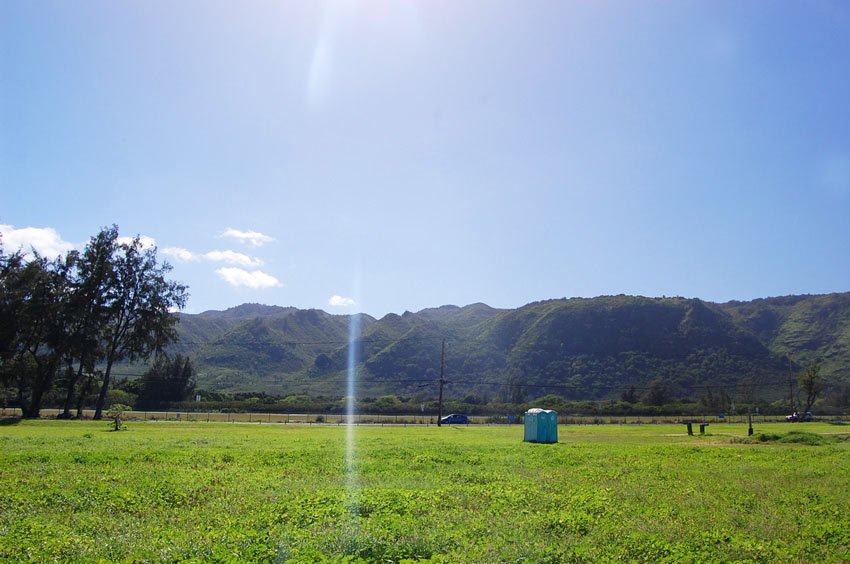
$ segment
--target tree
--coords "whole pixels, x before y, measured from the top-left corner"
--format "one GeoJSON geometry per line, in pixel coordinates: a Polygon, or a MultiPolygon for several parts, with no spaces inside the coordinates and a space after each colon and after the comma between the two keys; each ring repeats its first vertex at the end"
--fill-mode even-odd
{"type": "Polygon", "coordinates": [[[20,251],[7,256],[0,246],[0,384],[15,391],[25,417],[38,417],[43,397],[53,386],[61,366],[66,392],[63,415],[69,417],[75,393],[80,383],[78,413],[89,387],[94,385],[98,360],[106,363],[95,416],[101,418],[113,364],[120,359],[145,359],[176,339],[174,310],[184,307],[187,298],[186,287],[164,278],[171,266],[156,264],[156,249],[144,249],[138,237],[128,244],[119,244],[117,226],[101,230],[89,243],[83,253],[73,251],[50,262],[33,250],[25,255],[20,251]]]}
{"type": "Polygon", "coordinates": [[[96,361],[102,356],[101,339],[109,313],[106,302],[109,292],[109,286],[114,277],[112,260],[118,248],[118,228],[114,225],[109,228],[103,228],[97,235],[93,236],[81,254],[76,251],[69,252],[69,260],[73,265],[74,269],[68,306],[68,316],[72,321],[68,329],[68,339],[70,348],[69,361],[69,369],[74,359],[78,361],[77,371],[70,370],[65,381],[66,396],[61,417],[70,418],[78,386],[81,397],[85,392],[95,368],[96,361]]]}
{"type": "Polygon", "coordinates": [[[106,306],[108,311],[103,344],[106,364],[100,391],[96,405],[94,418],[101,420],[114,362],[125,359],[132,361],[149,358],[154,352],[162,351],[163,347],[176,340],[175,326],[178,320],[172,310],[184,307],[188,296],[186,286],[166,279],[166,274],[172,269],[168,263],[157,264],[156,248],[144,248],[138,236],[132,242],[120,244],[112,260],[112,278],[107,288],[106,306]]]}
{"type": "Polygon", "coordinates": [[[0,384],[4,389],[4,395],[13,382],[14,374],[10,367],[15,357],[18,346],[18,320],[16,308],[21,306],[14,297],[14,285],[11,281],[20,268],[22,258],[19,253],[8,257],[0,246],[0,384]]]}
{"type": "Polygon", "coordinates": [[[843,408],[850,406],[850,384],[844,383],[836,387],[830,398],[831,403],[834,407],[843,408]]]}
{"type": "Polygon", "coordinates": [[[117,403],[112,405],[108,410],[107,415],[113,422],[113,431],[118,431],[124,428],[122,421],[123,415],[126,412],[131,410],[131,408],[124,404],[117,403]]]}
{"type": "Polygon", "coordinates": [[[798,377],[798,382],[800,386],[800,390],[805,394],[805,407],[803,411],[804,414],[810,412],[812,407],[820,394],[823,390],[823,382],[819,375],[821,365],[815,361],[807,367],[798,377]]]}
{"type": "Polygon", "coordinates": [[[635,385],[631,385],[630,387],[621,394],[621,401],[632,404],[637,403],[638,399],[638,396],[635,385]]]}
{"type": "Polygon", "coordinates": [[[667,403],[669,396],[667,386],[662,378],[658,377],[651,381],[642,398],[642,399],[645,404],[658,406],[667,403]]]}
{"type": "Polygon", "coordinates": [[[51,387],[67,345],[64,334],[65,312],[63,306],[67,296],[68,265],[60,258],[50,261],[33,251],[34,257],[27,262],[22,253],[18,252],[8,256],[0,255],[0,322],[3,328],[0,337],[2,348],[0,352],[0,369],[4,386],[12,385],[17,391],[18,401],[25,418],[39,417],[43,396],[51,387]]]}
{"type": "Polygon", "coordinates": [[[316,356],[314,363],[316,369],[322,372],[330,369],[332,365],[332,358],[325,353],[321,353],[316,356]]]}
{"type": "Polygon", "coordinates": [[[704,395],[700,399],[700,403],[705,407],[713,411],[724,412],[730,409],[733,402],[729,394],[724,387],[720,387],[719,393],[715,395],[713,388],[708,387],[704,395]]]}
{"type": "Polygon", "coordinates": [[[155,361],[142,377],[136,406],[141,409],[155,408],[167,403],[184,401],[192,397],[195,387],[195,370],[189,358],[178,353],[171,358],[165,354],[157,355],[155,361]]]}
{"type": "Polygon", "coordinates": [[[502,399],[506,403],[522,404],[527,398],[528,390],[522,373],[518,368],[513,368],[508,370],[505,378],[505,382],[502,389],[502,399]]]}

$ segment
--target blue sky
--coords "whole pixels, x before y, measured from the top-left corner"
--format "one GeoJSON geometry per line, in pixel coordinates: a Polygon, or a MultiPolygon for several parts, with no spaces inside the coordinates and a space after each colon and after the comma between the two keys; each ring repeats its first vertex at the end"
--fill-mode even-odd
{"type": "Polygon", "coordinates": [[[721,301],[801,293],[850,291],[850,5],[842,1],[788,2],[588,2],[423,0],[69,2],[0,2],[0,223],[5,250],[25,243],[56,253],[82,244],[102,226],[117,224],[123,234],[148,236],[190,289],[190,313],[252,302],[375,314],[481,301],[497,307],[515,307],[541,299],[609,294],[678,295],[721,301]]]}

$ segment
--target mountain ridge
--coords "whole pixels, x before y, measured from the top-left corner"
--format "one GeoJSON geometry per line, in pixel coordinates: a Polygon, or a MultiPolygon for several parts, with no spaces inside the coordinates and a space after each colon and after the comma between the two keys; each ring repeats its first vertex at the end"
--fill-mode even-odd
{"type": "MultiPolygon", "coordinates": [[[[511,309],[499,309],[479,302],[463,306],[447,305],[399,314],[389,313],[378,319],[366,314],[359,314],[360,335],[356,348],[358,380],[365,393],[417,394],[438,376],[444,339],[446,344],[445,369],[452,393],[486,396],[520,388],[528,395],[555,393],[579,399],[613,399],[628,386],[645,387],[660,378],[673,396],[694,398],[711,386],[775,397],[784,394],[790,364],[792,372],[818,360],[828,381],[842,383],[850,380],[850,293],[766,297],[750,301],[709,302],[697,298],[628,296],[624,295],[542,300],[511,309]]],[[[335,315],[322,310],[252,304],[244,304],[221,311],[210,310],[199,314],[180,314],[180,340],[174,349],[191,355],[199,370],[199,386],[217,390],[340,395],[348,360],[348,345],[351,315],[335,315]]]]}

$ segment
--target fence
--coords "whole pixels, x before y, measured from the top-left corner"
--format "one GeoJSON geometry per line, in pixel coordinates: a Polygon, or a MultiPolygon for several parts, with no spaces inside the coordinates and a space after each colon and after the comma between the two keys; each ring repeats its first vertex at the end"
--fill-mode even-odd
{"type": "MultiPolygon", "coordinates": [[[[123,417],[127,421],[167,421],[244,423],[311,424],[344,425],[348,423],[348,416],[344,414],[301,414],[260,412],[229,412],[209,411],[205,412],[191,411],[125,411],[123,417]]],[[[423,415],[379,415],[357,414],[352,417],[352,423],[359,425],[436,425],[438,417],[423,415]]],[[[0,408],[0,417],[20,417],[22,414],[20,408],[0,408]]],[[[63,411],[59,409],[41,409],[41,418],[55,418],[63,411]]],[[[94,415],[94,410],[83,410],[83,419],[91,419],[94,415]]],[[[485,423],[486,417],[471,418],[477,423],[485,423]]]]}
{"type": "MultiPolygon", "coordinates": [[[[349,417],[344,414],[304,414],[236,412],[209,411],[205,412],[189,411],[129,411],[124,413],[124,419],[132,421],[166,421],[288,424],[310,424],[343,425],[348,423],[349,417]]],[[[580,416],[560,415],[559,424],[585,425],[608,424],[651,424],[701,422],[714,424],[731,423],[747,423],[747,415],[705,416],[603,416],[580,416]]],[[[351,422],[356,425],[437,425],[437,417],[432,415],[394,415],[356,414],[351,417],[351,422]]],[[[524,421],[519,415],[512,418],[504,416],[469,416],[469,423],[479,425],[497,425],[520,424],[524,421]]],[[[779,415],[753,415],[753,423],[784,422],[786,417],[779,415]]],[[[17,408],[0,408],[0,417],[21,417],[21,411],[17,408]]],[[[41,409],[41,418],[56,418],[62,410],[58,409],[41,409]]],[[[846,417],[836,416],[834,417],[818,417],[819,421],[845,421],[846,417]]],[[[95,410],[84,410],[82,418],[91,419],[95,410]]]]}

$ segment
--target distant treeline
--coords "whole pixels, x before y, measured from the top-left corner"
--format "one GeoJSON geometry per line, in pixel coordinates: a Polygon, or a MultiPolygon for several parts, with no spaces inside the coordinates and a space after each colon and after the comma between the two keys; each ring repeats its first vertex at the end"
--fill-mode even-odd
{"type": "MultiPolygon", "coordinates": [[[[444,401],[442,413],[462,413],[481,416],[499,416],[518,415],[534,407],[553,409],[564,415],[584,416],[607,415],[629,416],[676,415],[745,415],[749,412],[767,415],[787,415],[790,409],[787,401],[744,403],[731,403],[713,406],[704,401],[677,400],[660,405],[650,405],[640,402],[632,403],[625,401],[570,401],[556,395],[547,395],[534,400],[518,403],[495,400],[483,403],[460,400],[444,401]]],[[[191,412],[278,413],[344,414],[346,410],[346,399],[342,397],[308,396],[304,395],[278,396],[245,393],[227,394],[197,390],[200,401],[179,401],[148,403],[134,402],[126,396],[117,397],[138,410],[165,410],[191,412]]],[[[386,396],[358,398],[355,402],[356,413],[379,415],[437,415],[440,406],[436,400],[419,401],[413,397],[386,396]]],[[[816,413],[824,415],[840,415],[846,413],[846,408],[819,402],[816,413]]]]}

